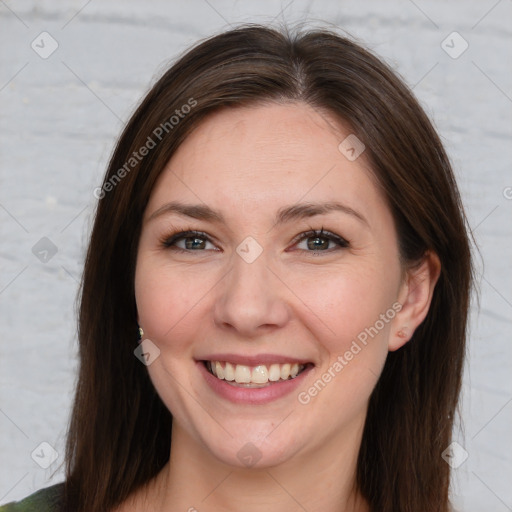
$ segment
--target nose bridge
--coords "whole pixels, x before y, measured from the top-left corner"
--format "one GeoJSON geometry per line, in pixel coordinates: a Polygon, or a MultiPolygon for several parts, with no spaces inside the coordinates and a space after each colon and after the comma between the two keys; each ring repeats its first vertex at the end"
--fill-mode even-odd
{"type": "Polygon", "coordinates": [[[230,263],[231,269],[228,285],[229,287],[228,293],[249,297],[262,292],[263,296],[269,297],[269,293],[264,293],[265,291],[270,292],[268,284],[271,273],[268,267],[270,262],[269,251],[264,251],[263,247],[253,237],[248,237],[238,245],[230,263]]]}
{"type": "Polygon", "coordinates": [[[253,236],[246,236],[235,248],[230,263],[230,277],[231,281],[230,285],[240,285],[248,289],[261,284],[268,279],[270,259],[271,254],[268,248],[264,249],[263,245],[262,236],[259,243],[253,236]]]}
{"type": "Polygon", "coordinates": [[[248,335],[254,330],[261,326],[275,325],[283,325],[288,317],[287,309],[281,289],[282,283],[275,277],[270,269],[270,253],[263,250],[262,246],[252,237],[247,237],[236,249],[232,256],[230,263],[230,271],[226,276],[221,291],[221,295],[215,306],[215,320],[218,325],[229,325],[248,335]]]}

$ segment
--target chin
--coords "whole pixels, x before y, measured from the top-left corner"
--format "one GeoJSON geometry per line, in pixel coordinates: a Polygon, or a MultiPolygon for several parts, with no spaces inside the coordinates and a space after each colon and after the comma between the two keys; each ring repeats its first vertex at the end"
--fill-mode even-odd
{"type": "MultiPolygon", "coordinates": [[[[221,442],[214,442],[210,436],[205,443],[214,457],[216,459],[222,463],[232,467],[248,469],[262,469],[274,467],[285,463],[291,459],[298,450],[286,442],[291,440],[291,435],[284,438],[281,436],[269,439],[267,433],[259,436],[251,436],[247,431],[243,437],[225,439],[221,442]]],[[[272,432],[271,428],[265,432],[272,432]]]]}

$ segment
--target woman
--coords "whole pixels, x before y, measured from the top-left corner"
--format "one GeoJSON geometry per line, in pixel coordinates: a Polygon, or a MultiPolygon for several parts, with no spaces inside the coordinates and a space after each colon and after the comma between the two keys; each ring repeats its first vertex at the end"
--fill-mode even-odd
{"type": "Polygon", "coordinates": [[[80,372],[68,436],[66,481],[2,510],[130,511],[187,510],[430,511],[447,512],[450,468],[441,455],[449,447],[461,383],[472,272],[466,220],[448,158],[432,125],[408,89],[384,63],[354,42],[326,30],[290,34],[251,24],[213,37],[192,48],[155,84],[128,123],[115,149],[102,187],[94,191],[99,203],[83,276],[79,324],[80,372]]]}

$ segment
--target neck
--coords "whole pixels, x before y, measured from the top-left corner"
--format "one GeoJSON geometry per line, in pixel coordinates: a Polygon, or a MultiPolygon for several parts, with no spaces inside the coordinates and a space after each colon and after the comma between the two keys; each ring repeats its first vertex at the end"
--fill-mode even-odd
{"type": "Polygon", "coordinates": [[[360,428],[354,436],[346,436],[341,446],[338,439],[330,445],[318,448],[309,453],[298,456],[285,464],[261,469],[249,468],[234,468],[219,461],[208,452],[207,448],[201,445],[178,425],[173,424],[171,458],[156,478],[147,502],[153,504],[148,510],[168,511],[179,510],[195,512],[243,510],[247,512],[265,511],[270,512],[317,510],[325,512],[368,512],[368,505],[357,491],[355,478],[358,451],[360,444],[360,428]]]}

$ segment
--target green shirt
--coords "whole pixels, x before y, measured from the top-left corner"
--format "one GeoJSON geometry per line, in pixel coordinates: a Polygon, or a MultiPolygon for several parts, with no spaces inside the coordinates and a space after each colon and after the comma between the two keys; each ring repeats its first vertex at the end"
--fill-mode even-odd
{"type": "Polygon", "coordinates": [[[64,483],[60,483],[55,485],[42,489],[32,494],[20,501],[10,503],[0,506],[0,512],[54,512],[59,511],[59,506],[61,501],[64,485],[64,483]]]}

